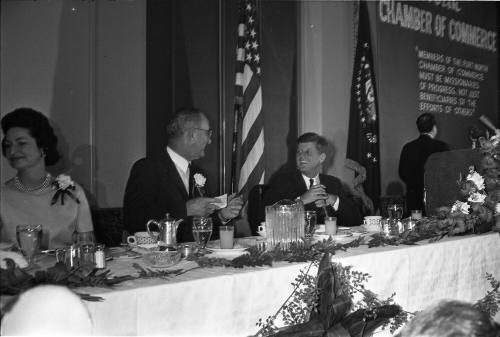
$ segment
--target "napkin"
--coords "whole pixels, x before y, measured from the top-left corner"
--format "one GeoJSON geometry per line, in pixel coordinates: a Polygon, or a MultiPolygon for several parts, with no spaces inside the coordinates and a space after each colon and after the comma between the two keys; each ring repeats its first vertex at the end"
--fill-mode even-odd
{"type": "Polygon", "coordinates": [[[0,268],[3,269],[7,269],[7,265],[5,261],[5,259],[9,258],[13,260],[19,268],[24,268],[28,266],[27,260],[19,253],[10,251],[0,251],[0,268]]]}
{"type": "Polygon", "coordinates": [[[222,195],[217,197],[215,197],[216,201],[217,202],[210,203],[217,207],[217,209],[221,209],[227,207],[227,194],[222,195]]]}

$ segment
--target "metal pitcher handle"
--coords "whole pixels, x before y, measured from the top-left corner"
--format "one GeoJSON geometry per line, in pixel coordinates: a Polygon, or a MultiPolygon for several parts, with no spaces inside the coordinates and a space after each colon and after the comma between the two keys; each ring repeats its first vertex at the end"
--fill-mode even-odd
{"type": "Polygon", "coordinates": [[[149,220],[146,225],[147,233],[148,231],[149,236],[155,240],[159,239],[158,238],[156,234],[155,236],[151,231],[149,227],[150,225],[151,224],[155,224],[158,228],[158,232],[161,232],[161,227],[159,222],[155,220],[149,220]]]}

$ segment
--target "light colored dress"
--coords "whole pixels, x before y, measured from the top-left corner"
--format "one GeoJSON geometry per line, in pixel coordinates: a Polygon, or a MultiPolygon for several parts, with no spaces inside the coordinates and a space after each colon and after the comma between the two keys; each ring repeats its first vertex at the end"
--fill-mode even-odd
{"type": "Polygon", "coordinates": [[[84,232],[93,231],[92,221],[88,202],[83,190],[79,185],[75,183],[75,190],[70,191],[80,202],[79,204],[69,196],[65,196],[63,206],[59,197],[55,205],[51,205],[52,198],[57,191],[50,186],[47,188],[31,192],[20,191],[15,187],[13,178],[0,186],[0,241],[16,242],[16,226],[26,224],[42,224],[42,248],[55,248],[70,245],[74,242],[72,237],[74,232],[84,232]]]}

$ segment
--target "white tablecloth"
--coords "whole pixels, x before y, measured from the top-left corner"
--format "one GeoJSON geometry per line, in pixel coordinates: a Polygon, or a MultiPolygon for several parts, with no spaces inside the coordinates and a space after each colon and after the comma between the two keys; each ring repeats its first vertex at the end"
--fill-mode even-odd
{"type": "MultiPolygon", "coordinates": [[[[101,296],[106,300],[102,302],[86,302],[91,314],[96,335],[158,335],[181,336],[247,336],[257,332],[256,322],[274,314],[291,292],[291,284],[301,269],[307,268],[308,263],[278,263],[271,267],[246,268],[242,269],[225,268],[195,269],[170,280],[142,279],[124,282],[114,289],[84,288],[79,290],[101,296]]],[[[334,255],[334,261],[353,266],[355,270],[368,273],[372,276],[366,287],[385,298],[396,292],[395,301],[408,311],[420,310],[444,298],[456,299],[473,302],[484,296],[490,287],[484,276],[488,271],[500,280],[500,235],[492,233],[475,236],[446,238],[436,243],[408,246],[368,248],[364,246],[334,255]]],[[[108,265],[118,275],[134,271],[123,261],[113,261],[108,265]]],[[[193,268],[192,262],[181,262],[177,268],[193,268]]]]}

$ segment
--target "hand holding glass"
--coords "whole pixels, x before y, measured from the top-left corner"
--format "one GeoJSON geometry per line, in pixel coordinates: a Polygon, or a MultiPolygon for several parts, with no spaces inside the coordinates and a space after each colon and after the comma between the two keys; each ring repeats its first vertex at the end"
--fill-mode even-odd
{"type": "Polygon", "coordinates": [[[40,245],[42,233],[42,225],[17,225],[16,228],[16,236],[19,247],[24,255],[27,259],[29,265],[32,265],[34,257],[40,250],[40,245]]]}

